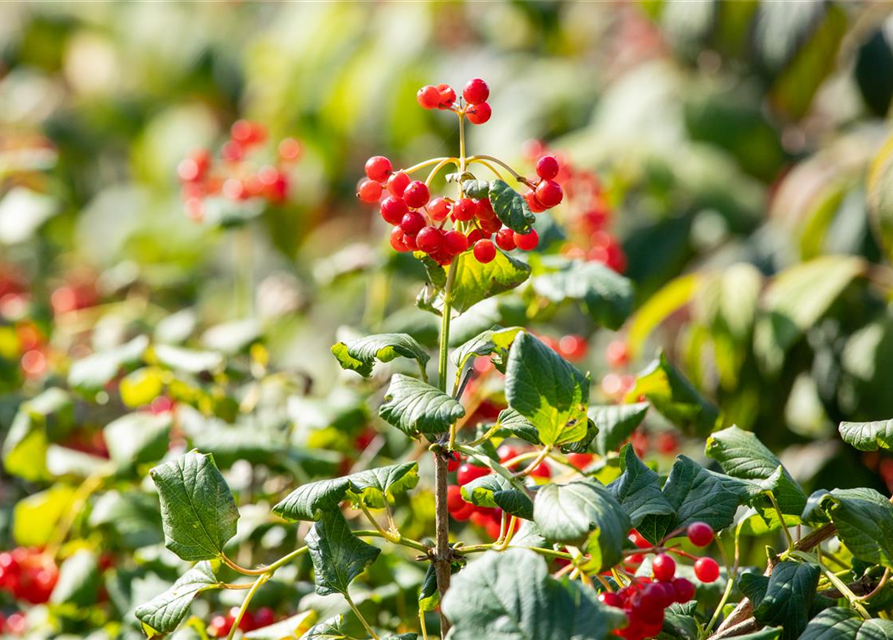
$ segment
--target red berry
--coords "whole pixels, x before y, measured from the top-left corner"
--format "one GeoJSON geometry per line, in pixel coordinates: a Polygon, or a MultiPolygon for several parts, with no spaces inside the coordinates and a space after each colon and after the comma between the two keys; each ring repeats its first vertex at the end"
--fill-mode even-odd
{"type": "Polygon", "coordinates": [[[388,192],[393,196],[400,198],[402,198],[404,191],[411,181],[409,175],[401,171],[400,172],[394,173],[388,178],[387,183],[388,192]]]}
{"type": "Polygon", "coordinates": [[[237,120],[231,127],[231,135],[232,139],[240,143],[247,145],[263,141],[266,137],[266,131],[261,125],[245,120],[237,120]]]}
{"type": "Polygon", "coordinates": [[[244,149],[243,145],[236,141],[230,140],[224,144],[221,150],[221,156],[225,161],[234,162],[240,161],[244,155],[244,149]]]}
{"type": "Polygon", "coordinates": [[[382,194],[382,188],[381,183],[367,179],[365,179],[359,184],[357,197],[364,202],[371,203],[378,202],[382,194]]]}
{"type": "Polygon", "coordinates": [[[299,141],[290,137],[288,137],[279,142],[278,149],[279,155],[283,160],[292,161],[298,159],[302,152],[302,147],[299,141]]]}
{"type": "Polygon", "coordinates": [[[462,455],[456,452],[452,452],[448,462],[447,468],[448,472],[454,472],[458,469],[462,462],[462,455]]]}
{"type": "Polygon", "coordinates": [[[487,534],[491,539],[496,540],[498,539],[501,532],[501,527],[500,523],[490,520],[489,522],[485,523],[484,527],[487,534]]]}
{"type": "Polygon", "coordinates": [[[457,485],[449,485],[447,488],[447,507],[449,512],[452,513],[464,508],[467,503],[461,496],[461,488],[457,485]]]}
{"type": "Polygon", "coordinates": [[[467,236],[468,242],[470,246],[474,245],[478,240],[489,238],[482,230],[478,229],[473,229],[467,236]]]}
{"type": "Polygon", "coordinates": [[[474,200],[476,207],[476,214],[479,220],[483,221],[492,219],[496,217],[496,213],[493,209],[489,199],[483,198],[485,199],[474,200]]]}
{"type": "Polygon", "coordinates": [[[368,178],[377,182],[384,182],[392,172],[392,166],[390,160],[382,156],[373,156],[367,160],[365,167],[365,171],[368,178]]]}
{"type": "Polygon", "coordinates": [[[502,229],[502,222],[498,218],[494,217],[493,218],[485,219],[479,221],[481,227],[486,233],[490,234],[495,233],[502,229]]]}
{"type": "Polygon", "coordinates": [[[693,522],[687,529],[687,537],[692,544],[697,547],[707,547],[713,540],[714,536],[714,532],[711,526],[704,522],[693,522]]]}
{"type": "MultiPolygon", "coordinates": [[[[241,631],[245,632],[253,630],[256,626],[255,617],[254,613],[250,611],[246,611],[242,617],[237,628],[241,631]]],[[[234,619],[238,616],[239,611],[239,607],[232,607],[229,612],[229,616],[234,619]]]]}
{"type": "Polygon", "coordinates": [[[675,601],[681,604],[689,601],[695,597],[695,588],[692,582],[685,578],[675,578],[672,583],[675,595],[675,601]]]}
{"type": "Polygon", "coordinates": [[[228,635],[234,621],[230,616],[216,615],[211,620],[211,622],[207,630],[208,634],[212,637],[220,638],[228,635]]]}
{"type": "Polygon", "coordinates": [[[404,233],[403,242],[408,251],[414,251],[418,249],[415,236],[411,236],[404,233]]]}
{"type": "Polygon", "coordinates": [[[646,540],[638,531],[634,529],[630,534],[629,538],[637,548],[643,549],[652,547],[651,543],[646,540]]]}
{"type": "Polygon", "coordinates": [[[16,612],[9,615],[6,621],[6,626],[10,633],[14,635],[22,635],[25,633],[27,626],[27,620],[24,614],[20,612],[16,612]]]}
{"type": "Polygon", "coordinates": [[[444,235],[444,245],[447,252],[451,255],[457,255],[467,250],[469,245],[468,238],[460,232],[455,230],[451,230],[444,235]]]}
{"type": "Polygon", "coordinates": [[[561,355],[567,359],[576,361],[584,358],[587,351],[587,341],[580,335],[573,334],[571,335],[566,335],[559,339],[558,347],[561,355]]]}
{"type": "Polygon", "coordinates": [[[535,468],[531,471],[529,475],[533,477],[545,479],[551,478],[551,469],[547,462],[543,461],[535,468]]]}
{"type": "Polygon", "coordinates": [[[490,119],[492,112],[490,105],[486,102],[481,103],[470,107],[466,110],[466,115],[470,123],[477,125],[484,124],[490,119]]]}
{"type": "Polygon", "coordinates": [[[485,102],[489,96],[489,88],[485,81],[479,78],[474,78],[467,82],[463,90],[463,96],[466,102],[471,105],[478,105],[485,102]]]}
{"type": "Polygon", "coordinates": [[[517,232],[514,233],[514,240],[517,247],[524,251],[531,251],[537,247],[539,240],[537,232],[532,229],[526,234],[521,234],[517,232]]]}
{"type": "Polygon", "coordinates": [[[545,180],[552,180],[557,176],[560,168],[559,164],[555,156],[547,155],[539,159],[536,164],[536,172],[539,177],[545,180]]]}
{"type": "Polygon", "coordinates": [[[404,200],[410,208],[419,208],[428,203],[430,196],[429,190],[425,183],[418,181],[413,181],[405,188],[403,196],[404,200]]]}
{"type": "Polygon", "coordinates": [[[469,503],[465,503],[465,506],[455,511],[450,513],[451,517],[458,521],[463,522],[468,520],[476,513],[477,509],[473,504],[469,503]]]}
{"type": "Polygon", "coordinates": [[[501,445],[497,450],[497,454],[499,458],[500,463],[504,463],[518,456],[519,452],[516,448],[510,445],[501,445]]]}
{"type": "Polygon", "coordinates": [[[422,251],[429,254],[437,252],[441,247],[443,243],[443,234],[439,229],[430,226],[426,226],[417,233],[416,240],[417,246],[422,251]]]}
{"type": "Polygon", "coordinates": [[[656,446],[659,452],[666,455],[675,454],[679,448],[679,442],[676,434],[670,431],[662,431],[657,435],[656,442],[656,446]]]}
{"type": "Polygon", "coordinates": [[[477,208],[473,200],[466,198],[461,198],[452,206],[452,213],[455,220],[460,221],[470,221],[476,216],[477,208]]]}
{"type": "Polygon", "coordinates": [[[594,454],[584,453],[570,453],[567,457],[569,463],[580,471],[590,465],[594,458],[594,454]]]}
{"type": "Polygon", "coordinates": [[[430,85],[426,85],[417,91],[417,101],[420,106],[426,109],[433,109],[439,107],[441,99],[441,95],[436,86],[430,85]]]}
{"type": "Polygon", "coordinates": [[[485,264],[491,262],[496,256],[496,248],[490,240],[483,239],[476,242],[474,246],[473,253],[476,259],[481,263],[485,264]]]}
{"type": "Polygon", "coordinates": [[[427,210],[429,215],[434,222],[440,222],[446,219],[450,213],[452,208],[452,202],[447,198],[439,197],[432,200],[428,203],[427,210]]]}
{"type": "Polygon", "coordinates": [[[620,368],[626,365],[629,360],[628,348],[625,342],[620,340],[614,340],[607,345],[606,352],[606,358],[607,362],[611,368],[620,368]]]}
{"type": "Polygon", "coordinates": [[[393,225],[397,225],[401,223],[403,216],[408,213],[408,207],[403,199],[395,196],[389,196],[382,201],[380,209],[382,218],[387,222],[393,225]]]}
{"type": "Polygon", "coordinates": [[[624,604],[624,601],[622,597],[616,593],[612,592],[603,592],[599,594],[598,599],[604,605],[618,608],[622,608],[624,604]]]}
{"type": "Polygon", "coordinates": [[[562,201],[563,195],[563,191],[560,184],[552,180],[541,180],[536,187],[536,199],[544,208],[551,208],[558,205],[562,201]]]}
{"type": "Polygon", "coordinates": [[[262,628],[270,625],[275,622],[275,612],[269,607],[260,607],[255,614],[255,622],[256,628],[262,628]]]}
{"type": "Polygon", "coordinates": [[[531,190],[532,191],[527,191],[524,195],[524,197],[529,209],[534,213],[539,213],[545,211],[545,207],[537,200],[535,192],[531,190]]]}
{"type": "Polygon", "coordinates": [[[496,234],[496,243],[501,250],[505,251],[510,251],[516,248],[514,237],[514,232],[508,228],[500,229],[496,234]]]}
{"type": "Polygon", "coordinates": [[[696,578],[702,582],[707,583],[713,583],[719,576],[720,572],[718,564],[713,558],[707,557],[702,557],[695,562],[694,571],[696,578]]]}
{"type": "Polygon", "coordinates": [[[464,485],[475,479],[489,474],[490,470],[486,467],[471,464],[466,462],[460,466],[457,472],[457,481],[460,486],[464,485]]]}
{"type": "Polygon", "coordinates": [[[441,109],[450,109],[455,102],[456,98],[455,90],[450,86],[446,84],[439,84],[437,87],[439,93],[440,99],[438,106],[441,109]]]}
{"type": "Polygon", "coordinates": [[[674,578],[676,569],[676,564],[672,557],[666,554],[659,554],[654,558],[652,566],[652,571],[655,578],[660,581],[669,581],[674,578]]]}
{"type": "Polygon", "coordinates": [[[407,236],[415,236],[426,226],[424,216],[416,211],[410,211],[404,215],[399,225],[407,236]]]}

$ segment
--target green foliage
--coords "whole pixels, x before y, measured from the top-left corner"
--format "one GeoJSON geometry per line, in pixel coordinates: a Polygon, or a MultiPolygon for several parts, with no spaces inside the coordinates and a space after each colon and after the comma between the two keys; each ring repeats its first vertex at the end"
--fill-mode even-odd
{"type": "Polygon", "coordinates": [[[348,343],[340,342],[332,347],[332,352],[343,368],[355,371],[364,376],[369,376],[372,372],[375,360],[382,362],[389,362],[399,357],[403,357],[416,360],[424,377],[425,366],[429,359],[429,355],[419,343],[408,334],[380,334],[352,340],[348,343]]]}

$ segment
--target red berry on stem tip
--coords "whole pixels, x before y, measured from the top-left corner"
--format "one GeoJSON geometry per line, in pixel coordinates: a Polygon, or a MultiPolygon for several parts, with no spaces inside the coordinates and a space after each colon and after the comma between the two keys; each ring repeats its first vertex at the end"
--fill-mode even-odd
{"type": "Polygon", "coordinates": [[[450,255],[457,255],[467,250],[469,245],[468,238],[460,232],[455,230],[451,230],[444,235],[444,244],[445,248],[450,255]]]}
{"type": "Polygon", "coordinates": [[[517,247],[514,238],[514,231],[508,228],[500,229],[496,234],[496,243],[501,250],[506,251],[512,251],[517,247]]]}
{"type": "Polygon", "coordinates": [[[685,578],[675,578],[672,583],[675,594],[675,601],[681,604],[690,601],[695,595],[695,588],[692,582],[685,578]]]}
{"type": "Polygon", "coordinates": [[[400,224],[404,215],[408,212],[408,207],[402,198],[390,196],[381,202],[381,214],[383,219],[387,222],[393,225],[400,224]]]}
{"type": "Polygon", "coordinates": [[[612,368],[620,368],[627,364],[629,360],[628,348],[625,342],[621,340],[615,340],[610,342],[606,348],[606,358],[608,365],[612,368]]]}
{"type": "Polygon", "coordinates": [[[519,249],[526,251],[531,251],[537,247],[539,240],[537,232],[532,229],[526,234],[521,234],[517,232],[514,233],[514,242],[519,249]]]}
{"type": "Polygon", "coordinates": [[[434,85],[426,85],[419,89],[417,93],[417,101],[420,106],[426,109],[433,109],[438,107],[441,101],[441,95],[439,90],[434,85]]]}
{"type": "Polygon", "coordinates": [[[475,217],[477,210],[477,208],[473,200],[466,198],[461,198],[453,205],[452,210],[453,217],[458,221],[469,221],[475,217]]]}
{"type": "Polygon", "coordinates": [[[702,582],[707,583],[711,583],[718,579],[720,572],[718,564],[713,558],[707,557],[702,557],[695,562],[694,571],[696,578],[702,582]]]}
{"type": "Polygon", "coordinates": [[[440,96],[440,101],[437,108],[444,109],[450,109],[455,102],[456,98],[455,90],[449,85],[445,84],[440,84],[436,86],[440,96]]]}
{"type": "Polygon", "coordinates": [[[492,218],[480,220],[480,224],[482,229],[489,234],[495,233],[502,229],[502,222],[498,218],[494,217],[492,218]]]}
{"type": "Polygon", "coordinates": [[[524,198],[527,204],[529,209],[534,213],[540,213],[545,211],[545,207],[537,200],[535,192],[531,190],[532,191],[528,191],[524,194],[524,198]]]}
{"type": "Polygon", "coordinates": [[[466,102],[472,105],[478,105],[485,102],[488,98],[490,93],[489,88],[486,82],[479,78],[474,78],[467,82],[463,90],[463,96],[466,102]]]}
{"type": "Polygon", "coordinates": [[[378,201],[382,194],[382,188],[381,183],[367,179],[364,179],[359,185],[357,194],[360,200],[369,203],[374,203],[378,201]]]}
{"type": "Polygon", "coordinates": [[[546,208],[551,208],[558,205],[562,201],[563,195],[563,191],[560,185],[556,182],[552,180],[541,180],[536,187],[536,199],[540,204],[546,208]]]}
{"type": "Polygon", "coordinates": [[[379,182],[384,182],[392,172],[392,166],[390,160],[383,156],[373,156],[366,161],[365,168],[366,175],[369,179],[379,182]]]}
{"type": "Polygon", "coordinates": [[[490,119],[492,112],[490,105],[486,102],[481,103],[470,107],[466,110],[466,115],[469,121],[473,124],[478,125],[486,123],[490,119]]]}
{"type": "Polygon", "coordinates": [[[392,229],[390,236],[390,243],[393,249],[399,252],[406,252],[411,250],[406,244],[404,231],[398,226],[392,229]]]}
{"type": "Polygon", "coordinates": [[[557,176],[560,168],[559,164],[555,156],[547,155],[539,159],[536,164],[536,172],[539,177],[545,180],[552,180],[557,176]]]}
{"type": "Polygon", "coordinates": [[[457,471],[462,462],[462,455],[456,452],[451,452],[447,467],[448,472],[453,472],[457,471]]]}
{"type": "Polygon", "coordinates": [[[392,174],[387,181],[387,189],[390,194],[396,197],[402,197],[406,188],[410,184],[411,180],[408,174],[401,171],[392,174]]]}
{"type": "Polygon", "coordinates": [[[399,225],[407,236],[415,236],[426,226],[424,216],[416,211],[410,211],[404,215],[399,225]]]}
{"type": "Polygon", "coordinates": [[[598,599],[604,605],[618,608],[622,608],[624,605],[624,600],[619,594],[612,592],[603,592],[599,594],[598,599]]]}
{"type": "Polygon", "coordinates": [[[587,350],[587,342],[582,336],[574,334],[568,334],[559,339],[559,351],[562,356],[570,360],[580,360],[585,357],[587,350]]]}
{"type": "Polygon", "coordinates": [[[443,243],[443,233],[438,229],[434,227],[426,226],[418,232],[416,239],[416,243],[419,249],[429,254],[437,252],[441,247],[443,243]]]}
{"type": "Polygon", "coordinates": [[[473,252],[476,259],[481,263],[485,264],[490,262],[496,257],[496,248],[490,240],[484,239],[477,241],[474,246],[473,252]]]}
{"type": "Polygon", "coordinates": [[[567,457],[570,464],[579,470],[586,468],[590,464],[591,464],[594,458],[594,454],[584,453],[570,453],[567,457]]]}
{"type": "Polygon", "coordinates": [[[425,183],[418,181],[413,181],[405,188],[403,195],[404,200],[410,208],[419,208],[427,204],[430,198],[429,189],[425,183]]]}
{"type": "Polygon", "coordinates": [[[662,581],[669,581],[674,578],[676,569],[676,564],[672,557],[666,554],[659,554],[653,559],[652,570],[655,579],[662,581]]]}
{"type": "Polygon", "coordinates": [[[489,474],[491,472],[488,468],[471,464],[466,462],[460,466],[457,472],[457,481],[460,486],[468,483],[475,479],[489,474]]]}
{"type": "Polygon", "coordinates": [[[467,236],[469,246],[473,246],[478,240],[489,238],[482,230],[478,229],[473,229],[467,236]]]}
{"type": "Polygon", "coordinates": [[[434,222],[441,222],[447,218],[452,208],[452,202],[447,198],[439,197],[432,200],[428,203],[427,210],[430,217],[434,222]]]}
{"type": "Polygon", "coordinates": [[[711,526],[704,522],[694,522],[687,528],[687,536],[689,540],[694,546],[701,547],[707,547],[713,540],[714,536],[714,532],[711,526]]]}
{"type": "Polygon", "coordinates": [[[461,496],[461,488],[457,485],[449,485],[447,488],[447,505],[448,511],[452,513],[461,509],[467,504],[461,496]]]}

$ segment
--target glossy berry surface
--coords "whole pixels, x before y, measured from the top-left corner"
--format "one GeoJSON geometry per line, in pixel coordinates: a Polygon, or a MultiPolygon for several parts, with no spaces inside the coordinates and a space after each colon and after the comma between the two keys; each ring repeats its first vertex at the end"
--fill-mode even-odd
{"type": "Polygon", "coordinates": [[[558,175],[560,167],[556,157],[549,155],[547,155],[542,157],[537,161],[535,171],[540,178],[544,180],[553,180],[558,175]]]}
{"type": "Polygon", "coordinates": [[[718,564],[714,559],[707,557],[702,557],[695,562],[694,569],[696,578],[702,582],[707,583],[711,583],[717,580],[720,574],[720,570],[718,564]]]}
{"type": "Polygon", "coordinates": [[[676,564],[674,559],[670,556],[666,554],[659,554],[654,559],[652,565],[652,571],[655,578],[660,581],[669,581],[674,578],[676,569],[676,564]]]}
{"type": "Polygon", "coordinates": [[[392,167],[390,160],[383,156],[373,156],[367,160],[365,167],[366,174],[369,179],[378,182],[382,182],[386,180],[391,173],[392,167]]]}
{"type": "Polygon", "coordinates": [[[417,93],[417,101],[419,105],[426,109],[434,109],[439,107],[441,103],[441,94],[435,86],[431,85],[426,85],[419,89],[417,93]]]}
{"type": "Polygon", "coordinates": [[[496,255],[496,248],[490,240],[483,239],[476,242],[473,249],[474,257],[480,262],[485,264],[494,260],[496,255]]]}
{"type": "Polygon", "coordinates": [[[463,89],[463,97],[469,105],[479,105],[485,102],[489,98],[490,92],[489,88],[486,82],[479,78],[475,78],[468,81],[463,89]]]}
{"type": "Polygon", "coordinates": [[[687,528],[687,536],[689,540],[694,546],[703,548],[709,545],[713,540],[714,536],[714,532],[712,528],[709,524],[702,522],[694,522],[687,528]]]}
{"type": "Polygon", "coordinates": [[[427,204],[430,198],[429,189],[425,183],[418,181],[413,181],[404,189],[403,198],[409,208],[419,208],[427,204]]]}
{"type": "Polygon", "coordinates": [[[471,124],[480,125],[486,123],[491,118],[492,112],[490,105],[486,102],[482,102],[482,103],[469,107],[466,112],[466,116],[471,124]]]}

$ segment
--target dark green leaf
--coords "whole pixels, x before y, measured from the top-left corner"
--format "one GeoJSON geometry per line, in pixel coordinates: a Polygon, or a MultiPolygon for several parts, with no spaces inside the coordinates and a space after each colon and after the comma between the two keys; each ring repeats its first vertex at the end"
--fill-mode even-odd
{"type": "Polygon", "coordinates": [[[500,508],[507,513],[528,520],[533,519],[533,503],[527,494],[514,487],[507,479],[494,473],[492,473],[467,483],[461,487],[461,494],[466,501],[478,506],[494,508],[500,508]]]}
{"type": "Polygon", "coordinates": [[[598,432],[594,439],[594,449],[603,456],[618,449],[621,445],[643,421],[650,405],[646,402],[641,403],[597,406],[590,406],[588,414],[598,428],[598,432]]]}
{"type": "Polygon", "coordinates": [[[417,379],[400,374],[395,374],[385,395],[385,401],[381,406],[379,412],[380,417],[413,438],[420,434],[438,434],[449,430],[449,426],[465,415],[465,409],[460,403],[440,390],[417,379]]]}
{"type": "Polygon", "coordinates": [[[586,412],[589,398],[589,381],[587,377],[542,342],[525,331],[516,337],[510,351],[506,375],[506,396],[510,407],[529,420],[537,429],[540,441],[547,445],[558,445],[579,440],[587,435],[587,418],[586,412]]]}
{"type": "Polygon", "coordinates": [[[497,638],[501,640],[601,640],[626,621],[621,611],[600,605],[595,599],[595,591],[580,587],[575,583],[562,584],[549,576],[546,562],[530,550],[510,549],[501,553],[487,553],[456,576],[443,601],[442,610],[453,626],[450,632],[450,640],[479,640],[483,638],[497,638]]]}
{"type": "Polygon", "coordinates": [[[893,420],[856,423],[852,422],[841,422],[839,426],[839,432],[843,440],[848,444],[861,451],[875,451],[879,448],[888,449],[893,448],[893,420]]]}
{"type": "Polygon", "coordinates": [[[336,593],[347,595],[350,583],[368,567],[380,555],[380,549],[366,543],[354,536],[340,511],[324,511],[320,520],[315,523],[305,539],[314,568],[316,591],[320,596],[336,593]]]}
{"type": "Polygon", "coordinates": [[[813,511],[817,510],[827,515],[837,528],[838,536],[853,556],[865,562],[893,568],[893,506],[888,499],[875,490],[866,488],[838,489],[811,498],[803,517],[814,521],[813,511]]]}
{"type": "Polygon", "coordinates": [[[534,292],[556,304],[569,300],[577,301],[585,312],[597,323],[613,330],[618,329],[632,313],[634,298],[631,282],[608,267],[598,262],[564,261],[558,269],[535,277],[532,281],[534,292]]]}
{"type": "Polygon", "coordinates": [[[350,482],[347,477],[322,480],[302,485],[273,507],[273,513],[288,520],[296,520],[315,521],[320,519],[323,513],[335,510],[346,497],[350,482]]]}
{"type": "Polygon", "coordinates": [[[513,409],[508,408],[500,412],[497,420],[501,427],[508,433],[531,444],[541,444],[536,427],[526,418],[513,409]]]}
{"type": "Polygon", "coordinates": [[[191,603],[198,594],[206,590],[219,588],[219,584],[208,562],[200,562],[182,576],[167,590],[146,603],[136,607],[135,614],[149,638],[161,637],[173,632],[187,615],[191,603]]]}
{"type": "Polygon", "coordinates": [[[660,476],[649,468],[638,458],[632,445],[628,444],[620,451],[620,467],[623,474],[608,486],[629,517],[633,527],[638,527],[644,518],[649,515],[660,516],[670,516],[675,514],[675,510],[662,493],[660,483],[660,476]]]}
{"type": "Polygon", "coordinates": [[[333,346],[331,351],[344,369],[355,371],[364,376],[369,376],[372,372],[375,360],[382,362],[389,362],[398,357],[403,357],[416,360],[423,375],[425,371],[425,366],[429,359],[429,355],[421,345],[408,334],[393,333],[368,336],[347,342],[340,342],[333,346]]]}
{"type": "Polygon", "coordinates": [[[350,637],[343,630],[344,621],[342,615],[338,615],[313,626],[305,635],[301,636],[301,640],[350,640],[350,637]]]}
{"type": "Polygon", "coordinates": [[[239,513],[229,487],[215,464],[212,456],[193,451],[180,458],[154,468],[150,472],[159,494],[166,547],[183,559],[189,561],[214,559],[220,556],[227,541],[235,534],[239,513]]]}
{"type": "Polygon", "coordinates": [[[458,347],[452,354],[452,360],[461,373],[469,359],[478,356],[489,356],[495,353],[504,353],[508,350],[521,328],[517,327],[505,328],[496,328],[485,331],[458,347]]]}
{"type": "Polygon", "coordinates": [[[777,564],[768,580],[765,593],[761,597],[755,592],[754,607],[754,617],[763,625],[783,625],[782,639],[791,640],[796,639],[804,629],[808,621],[808,613],[815,596],[821,570],[817,564],[801,563],[784,561],[777,564]]]}
{"type": "Polygon", "coordinates": [[[487,198],[490,192],[490,185],[487,181],[470,179],[462,181],[462,188],[464,193],[471,198],[478,199],[487,198]]]}
{"type": "Polygon", "coordinates": [[[361,504],[374,509],[382,509],[387,504],[393,504],[395,495],[405,492],[415,487],[419,482],[418,463],[414,461],[365,470],[347,476],[350,482],[347,494],[354,504],[361,504]]]}
{"type": "Polygon", "coordinates": [[[524,198],[505,182],[498,179],[491,182],[489,188],[489,200],[499,220],[507,227],[518,233],[528,233],[531,225],[535,222],[535,216],[530,210],[524,198]]]}
{"type": "Polygon", "coordinates": [[[893,622],[881,619],[864,620],[857,612],[852,609],[837,607],[832,607],[821,612],[808,623],[798,640],[888,640],[893,639],[893,622]]]}
{"type": "Polygon", "coordinates": [[[591,553],[598,570],[615,565],[621,558],[622,550],[631,526],[629,517],[608,489],[592,478],[565,484],[549,484],[538,490],[534,504],[534,520],[543,536],[550,540],[578,545],[584,542],[591,553]]]}

